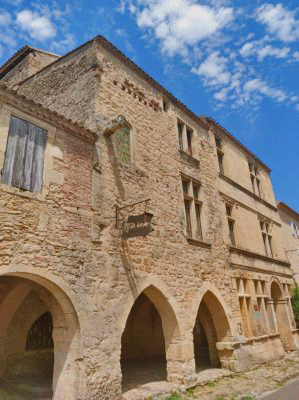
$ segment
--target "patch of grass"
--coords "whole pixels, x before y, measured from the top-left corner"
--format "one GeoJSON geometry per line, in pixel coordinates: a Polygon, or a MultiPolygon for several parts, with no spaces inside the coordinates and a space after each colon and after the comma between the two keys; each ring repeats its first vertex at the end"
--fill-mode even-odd
{"type": "Polygon", "coordinates": [[[216,400],[225,400],[225,397],[223,396],[219,396],[221,397],[217,397],[216,400]]]}
{"type": "Polygon", "coordinates": [[[250,395],[246,395],[242,397],[241,400],[255,400],[255,397],[250,395]]]}
{"type": "Polygon", "coordinates": [[[182,397],[177,393],[172,393],[171,395],[165,398],[165,400],[182,400],[182,397]]]}
{"type": "Polygon", "coordinates": [[[207,386],[210,388],[213,388],[217,385],[213,382],[209,382],[208,384],[207,382],[207,386]]]}
{"type": "Polygon", "coordinates": [[[192,395],[194,394],[194,388],[189,388],[186,390],[187,394],[192,395]]]}

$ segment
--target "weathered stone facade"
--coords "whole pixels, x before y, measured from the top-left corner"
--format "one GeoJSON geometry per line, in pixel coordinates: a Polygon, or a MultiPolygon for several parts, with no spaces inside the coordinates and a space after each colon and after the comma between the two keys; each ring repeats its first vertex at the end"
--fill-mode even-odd
{"type": "Polygon", "coordinates": [[[141,384],[152,379],[147,365],[154,365],[154,374],[161,370],[160,379],[187,386],[196,384],[197,372],[208,365],[241,370],[284,355],[284,350],[294,350],[298,342],[287,292],[293,281],[289,263],[285,256],[281,225],[267,167],[212,120],[195,115],[103,38],[98,37],[25,79],[20,65],[11,70],[11,91],[4,87],[0,91],[0,166],[4,163],[10,119],[12,115],[46,129],[48,137],[45,153],[44,183],[42,193],[33,193],[1,183],[1,237],[0,315],[4,316],[0,328],[1,378],[21,376],[26,367],[34,375],[41,358],[47,357],[50,376],[53,368],[53,399],[121,399],[127,390],[134,388],[134,377],[141,373],[141,384]],[[26,338],[33,322],[47,311],[52,315],[54,348],[36,352],[26,350],[26,338]],[[140,214],[146,211],[153,214],[153,230],[149,235],[125,240],[121,238],[121,222],[129,213],[140,214]],[[119,160],[115,139],[117,132],[125,125],[129,131],[130,161],[125,163],[119,160]],[[273,253],[265,256],[260,221],[269,224],[273,253]],[[257,164],[260,194],[253,194],[248,161],[257,164]],[[222,138],[223,171],[219,173],[215,137],[222,138]],[[231,244],[226,213],[226,204],[231,207],[235,240],[231,244]],[[116,224],[116,208],[149,199],[148,203],[140,203],[133,209],[119,210],[120,223],[116,224]],[[183,127],[181,143],[178,138],[178,121],[183,127]],[[25,326],[21,338],[17,327],[25,326]],[[191,220],[187,223],[189,205],[191,220]]]}
{"type": "Polygon", "coordinates": [[[299,285],[299,215],[296,211],[292,209],[282,202],[279,202],[277,206],[282,225],[283,232],[284,246],[287,257],[290,263],[294,278],[299,285]]]}

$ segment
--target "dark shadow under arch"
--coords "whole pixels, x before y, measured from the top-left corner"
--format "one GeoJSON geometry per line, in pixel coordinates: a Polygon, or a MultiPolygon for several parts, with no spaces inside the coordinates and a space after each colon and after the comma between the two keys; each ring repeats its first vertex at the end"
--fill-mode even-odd
{"type": "Polygon", "coordinates": [[[155,286],[149,286],[137,297],[131,309],[122,335],[121,346],[122,390],[126,391],[151,382],[171,380],[172,364],[174,360],[172,348],[177,344],[179,333],[178,323],[172,308],[163,294],[155,286]]]}
{"type": "Polygon", "coordinates": [[[204,295],[199,306],[193,331],[194,354],[196,370],[198,372],[206,368],[213,367],[220,367],[221,363],[219,354],[217,348],[217,342],[228,340],[231,336],[231,332],[229,322],[223,307],[217,297],[209,289],[204,295]]]}

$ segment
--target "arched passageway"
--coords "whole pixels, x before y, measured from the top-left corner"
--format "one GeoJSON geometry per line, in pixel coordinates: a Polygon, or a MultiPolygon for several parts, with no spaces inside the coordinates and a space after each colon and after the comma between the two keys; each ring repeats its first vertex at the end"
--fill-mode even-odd
{"type": "Polygon", "coordinates": [[[199,306],[193,331],[194,355],[195,360],[196,372],[199,372],[204,369],[211,367],[221,367],[221,362],[217,347],[217,342],[224,341],[232,336],[228,320],[224,310],[221,304],[215,295],[211,291],[207,291],[203,297],[199,306]]]}
{"type": "Polygon", "coordinates": [[[79,328],[77,318],[74,310],[66,295],[50,282],[47,288],[34,280],[18,276],[0,276],[0,398],[10,395],[20,399],[24,398],[50,400],[61,400],[67,398],[72,400],[76,398],[75,377],[79,378],[74,361],[79,348],[79,328]]]}
{"type": "Polygon", "coordinates": [[[276,331],[280,333],[280,337],[284,350],[294,350],[294,345],[291,331],[291,327],[288,315],[286,298],[285,300],[282,290],[277,282],[273,281],[271,284],[270,289],[271,298],[268,303],[272,310],[272,325],[276,331]]]}
{"type": "Polygon", "coordinates": [[[175,345],[178,333],[178,327],[176,319],[172,310],[166,299],[159,290],[153,287],[149,287],[140,294],[135,301],[127,319],[125,328],[122,335],[121,348],[122,391],[124,392],[148,383],[162,381],[171,380],[173,356],[173,346],[175,345]]]}

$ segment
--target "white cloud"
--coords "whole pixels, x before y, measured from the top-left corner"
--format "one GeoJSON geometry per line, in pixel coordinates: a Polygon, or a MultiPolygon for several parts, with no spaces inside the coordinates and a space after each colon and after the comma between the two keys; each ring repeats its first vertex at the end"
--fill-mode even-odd
{"type": "Polygon", "coordinates": [[[299,21],[295,17],[295,12],[289,11],[285,8],[280,3],[275,5],[266,3],[259,7],[256,11],[256,20],[264,24],[269,32],[273,34],[279,39],[283,41],[289,42],[297,40],[299,37],[299,21]]]}
{"type": "Polygon", "coordinates": [[[155,35],[160,41],[162,46],[162,50],[169,55],[173,55],[177,53],[186,54],[187,46],[194,45],[212,36],[228,25],[233,19],[233,9],[229,7],[213,7],[199,4],[194,0],[142,0],[137,2],[138,8],[135,8],[138,26],[142,28],[146,28],[154,31],[155,35]]]}
{"type": "Polygon", "coordinates": [[[250,43],[245,43],[239,51],[240,54],[244,57],[250,56],[251,55],[255,52],[255,48],[254,44],[249,42],[250,43]]]}
{"type": "Polygon", "coordinates": [[[192,68],[192,72],[205,78],[206,82],[209,86],[228,84],[231,78],[231,73],[227,69],[227,61],[228,61],[225,57],[221,56],[219,52],[212,52],[207,58],[198,68],[192,68]]]}
{"type": "Polygon", "coordinates": [[[61,52],[61,53],[70,50],[74,46],[75,40],[74,36],[70,33],[67,33],[63,39],[57,41],[53,41],[51,44],[51,46],[54,51],[61,52]]]}
{"type": "Polygon", "coordinates": [[[6,11],[0,11],[0,26],[2,26],[6,27],[12,23],[12,19],[10,13],[6,11]]]}
{"type": "Polygon", "coordinates": [[[278,102],[282,102],[286,100],[287,96],[285,92],[281,90],[272,88],[260,79],[254,79],[247,81],[244,85],[244,89],[245,93],[249,94],[250,92],[254,92],[262,94],[273,99],[278,102]]]}
{"type": "Polygon", "coordinates": [[[23,30],[27,32],[34,39],[40,41],[44,41],[55,36],[56,34],[56,30],[49,17],[44,15],[40,15],[29,10],[23,10],[17,14],[16,22],[19,27],[23,30]]]}
{"type": "Polygon", "coordinates": [[[227,98],[228,93],[228,89],[226,88],[221,89],[218,93],[217,91],[214,95],[214,97],[215,99],[221,101],[225,101],[227,98]]]}
{"type": "Polygon", "coordinates": [[[293,58],[297,61],[299,61],[299,51],[295,51],[293,54],[293,58]]]}
{"type": "Polygon", "coordinates": [[[257,50],[257,55],[259,60],[263,60],[265,57],[269,56],[273,56],[277,58],[286,58],[288,55],[290,50],[291,49],[287,47],[279,48],[275,48],[270,45],[267,45],[257,50]]]}
{"type": "Polygon", "coordinates": [[[248,57],[251,56],[256,55],[259,61],[263,61],[264,59],[265,58],[271,56],[277,58],[285,58],[289,55],[290,49],[289,47],[276,48],[271,45],[267,44],[266,45],[264,44],[265,40],[261,39],[263,40],[250,42],[244,44],[239,51],[240,55],[244,57],[248,57]]]}

